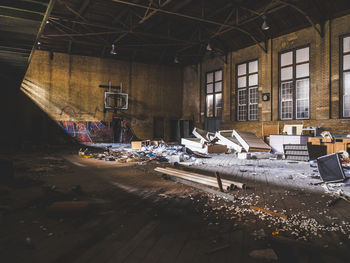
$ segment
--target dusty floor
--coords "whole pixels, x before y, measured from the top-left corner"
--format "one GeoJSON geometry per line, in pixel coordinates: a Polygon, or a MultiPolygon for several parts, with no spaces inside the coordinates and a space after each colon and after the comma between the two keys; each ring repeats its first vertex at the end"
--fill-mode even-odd
{"type": "Polygon", "coordinates": [[[349,220],[350,216],[350,204],[340,199],[334,206],[328,207],[327,202],[333,198],[328,195],[301,189],[292,189],[251,180],[247,182],[249,188],[245,190],[236,190],[232,192],[236,200],[230,201],[172,181],[163,179],[161,175],[152,170],[160,164],[121,164],[77,157],[77,153],[57,152],[49,153],[33,153],[12,155],[15,167],[15,181],[9,185],[0,185],[0,252],[1,262],[256,262],[264,262],[277,257],[278,262],[349,262],[350,234],[349,220]],[[92,207],[88,213],[75,215],[52,215],[47,213],[47,207],[54,201],[88,200],[92,207]],[[288,216],[286,220],[256,212],[248,208],[251,205],[268,208],[288,216]]]}

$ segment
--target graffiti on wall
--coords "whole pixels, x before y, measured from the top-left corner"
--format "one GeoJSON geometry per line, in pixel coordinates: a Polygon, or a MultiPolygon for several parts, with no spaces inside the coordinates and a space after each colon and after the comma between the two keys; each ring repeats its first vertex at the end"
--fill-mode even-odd
{"type": "Polygon", "coordinates": [[[92,143],[101,142],[112,141],[113,137],[113,132],[111,127],[107,123],[99,121],[73,121],[59,120],[58,123],[61,128],[62,128],[75,139],[82,143],[92,143]]]}

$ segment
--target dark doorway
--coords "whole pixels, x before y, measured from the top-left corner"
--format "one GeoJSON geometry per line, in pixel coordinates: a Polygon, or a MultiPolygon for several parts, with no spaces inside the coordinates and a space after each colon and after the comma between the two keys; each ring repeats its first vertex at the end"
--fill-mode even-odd
{"type": "Polygon", "coordinates": [[[132,141],[130,140],[135,140],[137,139],[131,128],[127,122],[124,119],[120,118],[113,118],[112,124],[113,130],[113,142],[116,143],[129,143],[132,141]]]}
{"type": "Polygon", "coordinates": [[[181,138],[186,138],[191,137],[192,132],[193,128],[193,121],[191,120],[171,120],[170,123],[170,141],[173,142],[180,142],[181,140],[181,138]]]}
{"type": "Polygon", "coordinates": [[[164,118],[162,117],[154,117],[154,139],[163,139],[164,137],[164,118]]]}
{"type": "Polygon", "coordinates": [[[220,129],[220,125],[221,119],[217,118],[206,118],[205,121],[205,130],[209,131],[210,132],[215,132],[219,130],[220,129]]]}

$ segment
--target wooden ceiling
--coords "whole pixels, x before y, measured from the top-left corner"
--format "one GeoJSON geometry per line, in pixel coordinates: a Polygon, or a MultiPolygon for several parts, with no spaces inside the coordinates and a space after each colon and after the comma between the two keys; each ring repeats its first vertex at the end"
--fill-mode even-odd
{"type": "Polygon", "coordinates": [[[322,26],[326,20],[350,13],[350,0],[344,0],[208,0],[56,0],[47,24],[39,40],[40,44],[37,48],[50,51],[135,61],[160,64],[174,64],[175,56],[180,65],[194,64],[201,60],[204,56],[213,55],[222,55],[257,43],[262,50],[266,50],[266,40],[310,26],[314,27],[321,38],[323,34],[322,26]],[[264,15],[271,29],[265,31],[260,28],[263,22],[264,15]],[[117,55],[110,54],[111,46],[114,42],[117,55]],[[212,49],[207,48],[209,42],[212,49]]]}
{"type": "Polygon", "coordinates": [[[45,21],[48,17],[53,6],[53,0],[1,0],[0,5],[0,80],[2,87],[6,87],[5,82],[18,88],[24,76],[29,63],[33,48],[39,36],[42,32],[45,26],[45,21]]]}

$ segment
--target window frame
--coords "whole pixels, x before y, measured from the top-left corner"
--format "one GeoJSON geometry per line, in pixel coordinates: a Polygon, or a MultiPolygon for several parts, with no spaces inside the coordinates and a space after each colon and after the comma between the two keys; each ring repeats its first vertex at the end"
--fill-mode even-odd
{"type": "Polygon", "coordinates": [[[278,116],[279,120],[283,121],[296,120],[309,120],[311,115],[310,101],[311,99],[311,62],[310,58],[311,50],[311,45],[309,44],[304,45],[289,49],[278,52],[278,116]],[[296,91],[296,84],[298,80],[302,80],[305,79],[309,79],[308,96],[308,117],[304,118],[297,118],[296,91]],[[282,100],[281,95],[282,87],[282,83],[286,83],[288,82],[292,82],[292,118],[282,118],[282,100]],[[299,62],[298,64],[296,61],[296,51],[305,48],[309,48],[309,56],[308,61],[299,62]],[[296,71],[297,65],[307,64],[305,63],[309,63],[309,73],[307,77],[302,77],[296,78],[296,71]],[[289,67],[292,66],[293,73],[292,75],[292,79],[281,80],[281,69],[289,67]],[[292,51],[292,64],[287,65],[282,67],[281,64],[281,58],[282,54],[288,53],[292,51]]]}
{"type": "Polygon", "coordinates": [[[243,122],[248,121],[250,122],[259,121],[259,58],[254,58],[256,59],[252,59],[238,63],[236,64],[235,68],[236,72],[235,76],[236,88],[236,118],[235,116],[236,121],[243,122]],[[256,113],[257,118],[255,119],[250,119],[250,111],[249,109],[250,103],[249,104],[250,99],[249,94],[250,96],[250,90],[254,88],[258,89],[257,90],[257,102],[252,104],[257,105],[257,115],[256,113]],[[239,116],[239,92],[243,90],[245,90],[245,104],[246,108],[245,115],[245,119],[240,121],[239,116]],[[257,71],[252,73],[249,73],[249,63],[253,62],[257,60],[257,71]],[[257,85],[249,86],[249,77],[250,75],[254,75],[257,74],[257,85]],[[243,76],[247,77],[246,78],[246,87],[243,88],[239,88],[238,83],[238,79],[243,76]],[[246,64],[246,73],[242,75],[238,76],[238,66],[245,64],[246,64]]]}
{"type": "Polygon", "coordinates": [[[350,116],[346,117],[345,115],[344,117],[344,73],[346,72],[350,72],[350,69],[344,70],[343,60],[345,55],[350,55],[350,51],[346,53],[344,53],[344,38],[350,37],[350,33],[348,33],[339,36],[339,118],[346,119],[350,119],[350,116]]]}
{"type": "Polygon", "coordinates": [[[208,71],[205,74],[205,117],[208,118],[216,118],[220,119],[222,118],[223,108],[223,92],[224,86],[223,88],[224,78],[224,72],[221,67],[219,69],[208,71]],[[213,116],[212,117],[208,117],[208,113],[207,96],[209,95],[213,95],[213,113],[212,111],[213,116]],[[217,94],[221,94],[221,105],[222,103],[221,110],[221,116],[218,117],[216,113],[216,96],[217,94]],[[215,79],[215,73],[219,71],[221,71],[222,77],[221,75],[221,80],[217,81],[215,79]],[[215,84],[221,82],[221,90],[220,92],[216,92],[215,88],[215,84]],[[209,84],[212,83],[213,87],[213,91],[212,93],[208,93],[207,90],[207,85],[209,84]],[[209,83],[208,82],[207,77],[211,72],[213,75],[213,81],[209,83]]]}

